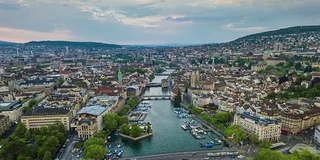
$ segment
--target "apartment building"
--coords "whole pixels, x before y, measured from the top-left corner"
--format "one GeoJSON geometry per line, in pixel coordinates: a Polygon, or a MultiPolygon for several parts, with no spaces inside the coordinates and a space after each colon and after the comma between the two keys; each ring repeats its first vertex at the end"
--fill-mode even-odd
{"type": "Polygon", "coordinates": [[[0,104],[0,115],[9,116],[9,120],[12,122],[18,121],[23,112],[23,108],[22,104],[20,100],[16,100],[12,101],[1,101],[0,104]]]}
{"type": "Polygon", "coordinates": [[[249,112],[243,112],[241,113],[236,113],[234,117],[234,124],[238,125],[245,130],[245,131],[250,134],[254,134],[253,133],[257,135],[259,139],[259,141],[268,140],[273,141],[277,141],[280,139],[281,131],[281,122],[279,119],[275,120],[270,119],[266,118],[262,118],[258,116],[250,114],[249,112]]]}
{"type": "Polygon", "coordinates": [[[291,109],[281,113],[281,118],[282,126],[281,128],[283,133],[294,134],[296,134],[304,130],[314,127],[319,124],[320,124],[320,108],[318,107],[314,107],[303,110],[301,109],[291,109]]]}
{"type": "Polygon", "coordinates": [[[10,126],[9,116],[0,115],[0,136],[4,134],[9,128],[10,126]]]}
{"type": "Polygon", "coordinates": [[[41,127],[42,126],[46,126],[54,124],[58,122],[60,122],[64,125],[66,130],[69,131],[70,129],[70,122],[72,118],[72,113],[70,110],[63,108],[50,108],[38,107],[28,112],[21,116],[21,122],[25,125],[27,129],[37,129],[41,127]]]}

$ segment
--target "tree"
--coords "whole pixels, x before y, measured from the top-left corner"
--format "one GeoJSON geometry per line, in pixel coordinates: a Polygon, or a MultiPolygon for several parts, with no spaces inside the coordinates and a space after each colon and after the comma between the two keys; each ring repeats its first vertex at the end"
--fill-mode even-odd
{"type": "Polygon", "coordinates": [[[42,160],[52,160],[52,156],[51,152],[47,151],[46,151],[44,155],[42,160]]]}
{"type": "Polygon", "coordinates": [[[123,124],[120,128],[120,132],[123,134],[128,135],[130,135],[130,126],[127,124],[123,124]]]}
{"type": "Polygon", "coordinates": [[[15,136],[19,137],[20,138],[24,137],[25,133],[27,132],[27,128],[25,126],[22,122],[19,122],[17,125],[17,126],[13,134],[15,136]]]}
{"type": "Polygon", "coordinates": [[[102,130],[101,130],[97,132],[94,136],[101,139],[105,139],[106,135],[107,135],[106,131],[102,130]]]}
{"type": "Polygon", "coordinates": [[[302,65],[299,61],[298,63],[295,63],[295,69],[298,70],[302,69],[302,65]]]}
{"type": "Polygon", "coordinates": [[[108,130],[106,131],[111,131],[115,130],[118,126],[118,115],[115,113],[107,113],[107,114],[103,116],[103,124],[104,124],[106,129],[108,130]]]}
{"type": "Polygon", "coordinates": [[[241,126],[235,125],[231,125],[227,127],[224,132],[225,137],[227,137],[227,138],[233,135],[233,138],[229,139],[234,143],[238,143],[246,139],[247,139],[247,135],[244,130],[239,127],[241,126]]]}
{"type": "Polygon", "coordinates": [[[141,136],[143,131],[137,124],[133,124],[130,130],[130,136],[133,137],[137,137],[141,136]]]}
{"type": "Polygon", "coordinates": [[[266,140],[265,140],[261,142],[260,141],[259,146],[262,148],[267,148],[271,147],[272,143],[270,141],[266,140]]]}
{"type": "Polygon", "coordinates": [[[174,106],[176,107],[180,107],[181,101],[181,94],[180,89],[177,94],[174,98],[174,106]]]}
{"type": "Polygon", "coordinates": [[[124,124],[128,124],[129,121],[127,116],[121,116],[119,120],[119,126],[122,126],[124,124]]]}
{"type": "Polygon", "coordinates": [[[92,144],[94,145],[91,145],[85,148],[84,153],[86,159],[93,159],[98,160],[103,159],[105,154],[106,154],[107,151],[106,148],[101,145],[96,144],[92,144]]]}
{"type": "Polygon", "coordinates": [[[147,133],[151,133],[152,131],[151,123],[149,122],[147,122],[147,133]]]}
{"type": "Polygon", "coordinates": [[[86,141],[85,140],[84,147],[85,148],[87,148],[92,145],[96,145],[103,146],[104,144],[104,140],[100,138],[93,137],[91,138],[86,141]]]}
{"type": "Polygon", "coordinates": [[[261,149],[259,152],[254,155],[253,160],[284,160],[285,158],[285,157],[282,153],[275,151],[273,151],[269,149],[261,149]]]}
{"type": "Polygon", "coordinates": [[[249,139],[252,144],[255,144],[259,143],[259,139],[257,135],[253,133],[253,134],[250,135],[249,139]]]}

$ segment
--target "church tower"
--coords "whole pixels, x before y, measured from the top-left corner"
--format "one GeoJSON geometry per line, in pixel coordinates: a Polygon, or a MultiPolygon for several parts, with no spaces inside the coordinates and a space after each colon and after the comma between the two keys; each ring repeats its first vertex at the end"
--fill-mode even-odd
{"type": "Polygon", "coordinates": [[[191,87],[195,87],[196,77],[195,71],[192,71],[191,74],[191,87]]]}

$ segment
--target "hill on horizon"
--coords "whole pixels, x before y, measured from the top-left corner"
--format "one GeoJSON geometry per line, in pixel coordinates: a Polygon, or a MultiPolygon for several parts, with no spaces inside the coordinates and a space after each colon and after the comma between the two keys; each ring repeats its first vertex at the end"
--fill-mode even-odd
{"type": "Polygon", "coordinates": [[[110,44],[98,42],[84,42],[66,41],[31,41],[23,44],[26,45],[37,45],[54,46],[63,46],[74,47],[91,48],[107,48],[111,49],[122,48],[122,46],[115,44],[110,44]]]}

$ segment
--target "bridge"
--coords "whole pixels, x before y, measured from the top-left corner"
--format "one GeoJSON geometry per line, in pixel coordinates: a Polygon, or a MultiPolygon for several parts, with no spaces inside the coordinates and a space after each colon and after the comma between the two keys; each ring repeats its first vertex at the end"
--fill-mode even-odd
{"type": "Polygon", "coordinates": [[[150,83],[145,86],[147,87],[161,87],[163,85],[160,83],[150,83]]]}
{"type": "Polygon", "coordinates": [[[141,98],[144,100],[170,100],[171,96],[172,95],[146,95],[141,98]]]}
{"type": "Polygon", "coordinates": [[[158,73],[153,75],[157,76],[170,76],[170,74],[166,73],[158,73]]]}

